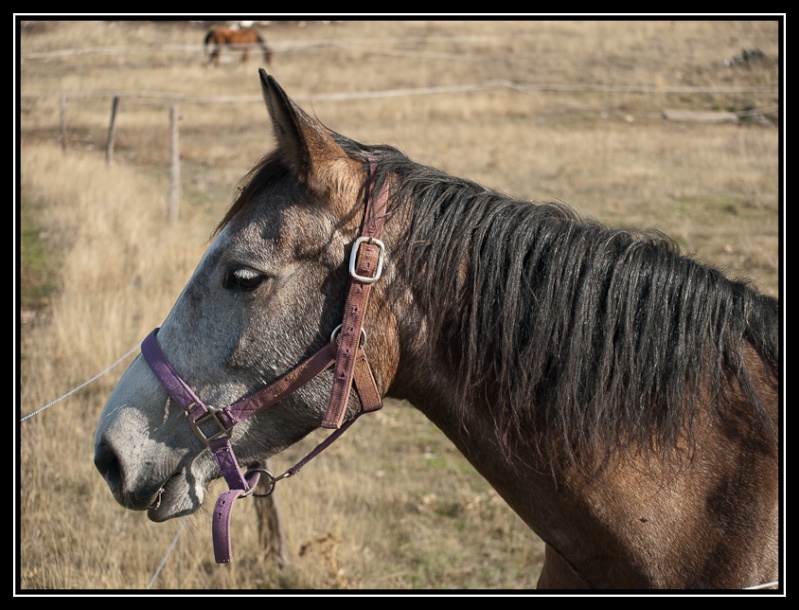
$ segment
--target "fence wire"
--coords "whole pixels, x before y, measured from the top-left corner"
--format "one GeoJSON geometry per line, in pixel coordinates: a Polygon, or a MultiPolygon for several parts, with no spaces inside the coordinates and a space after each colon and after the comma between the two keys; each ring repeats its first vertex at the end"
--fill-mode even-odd
{"type": "Polygon", "coordinates": [[[132,354],[140,349],[138,344],[113,363],[99,373],[60,397],[27,415],[23,416],[19,422],[23,422],[51,407],[75,393],[85,387],[105,374],[118,365],[132,354]]]}
{"type": "MultiPolygon", "coordinates": [[[[72,395],[104,375],[117,366],[130,356],[140,350],[140,345],[138,344],[123,355],[103,370],[94,376],[60,397],[25,416],[19,420],[23,422],[51,407],[72,395]]],[[[182,533],[188,517],[184,517],[178,530],[175,535],[171,544],[148,584],[146,589],[150,590],[174,549],[180,536],[182,533]]]]}

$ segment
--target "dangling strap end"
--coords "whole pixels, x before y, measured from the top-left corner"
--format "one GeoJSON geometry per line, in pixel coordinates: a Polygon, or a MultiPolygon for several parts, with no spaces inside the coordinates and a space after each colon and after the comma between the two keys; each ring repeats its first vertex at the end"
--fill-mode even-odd
{"type": "Polygon", "coordinates": [[[212,528],[215,559],[217,563],[231,563],[232,559],[230,536],[230,523],[232,510],[234,502],[243,491],[239,488],[222,493],[216,503],[213,515],[213,524],[212,528]]]}
{"type": "Polygon", "coordinates": [[[325,417],[321,425],[322,428],[331,429],[340,429],[343,423],[347,403],[346,396],[345,399],[330,403],[325,417]]]}
{"type": "MultiPolygon", "coordinates": [[[[258,483],[260,475],[259,469],[247,473],[244,484],[247,489],[234,488],[222,493],[217,500],[213,513],[212,532],[215,560],[220,564],[232,562],[230,527],[233,504],[238,499],[249,496],[258,483]]],[[[256,468],[260,469],[260,464],[255,464],[256,468]]]]}

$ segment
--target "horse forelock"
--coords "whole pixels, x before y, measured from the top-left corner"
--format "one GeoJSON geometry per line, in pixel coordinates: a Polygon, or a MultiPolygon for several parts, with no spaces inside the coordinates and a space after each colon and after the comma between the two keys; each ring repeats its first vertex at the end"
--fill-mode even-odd
{"type": "Polygon", "coordinates": [[[289,173],[288,165],[282,159],[278,151],[273,151],[262,158],[260,162],[254,166],[240,182],[236,198],[214,230],[213,235],[217,234],[234,219],[251,211],[261,200],[264,190],[289,173]]]}
{"type": "MultiPolygon", "coordinates": [[[[213,235],[217,234],[235,218],[245,215],[261,203],[267,190],[291,174],[291,170],[281,151],[276,149],[263,157],[245,176],[240,182],[235,199],[214,230],[213,235]]],[[[344,192],[357,192],[354,198],[342,205],[344,210],[340,219],[341,224],[350,223],[358,218],[369,183],[368,173],[363,174],[368,178],[361,183],[352,185],[347,182],[352,176],[342,177],[334,172],[326,171],[319,179],[327,183],[332,194],[340,198],[344,192]]],[[[353,158],[366,162],[363,153],[364,148],[354,142],[342,138],[337,134],[333,134],[338,142],[348,149],[353,158]]],[[[303,182],[295,176],[295,181],[298,185],[303,182]]]]}

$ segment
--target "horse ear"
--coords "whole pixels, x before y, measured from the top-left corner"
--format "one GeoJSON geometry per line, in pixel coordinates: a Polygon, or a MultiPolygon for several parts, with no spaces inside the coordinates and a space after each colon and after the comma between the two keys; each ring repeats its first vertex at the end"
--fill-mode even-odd
{"type": "Polygon", "coordinates": [[[352,201],[350,190],[359,188],[362,179],[360,163],[348,156],[334,139],[330,131],[318,120],[310,116],[291,100],[274,78],[261,68],[259,72],[262,84],[262,92],[271,117],[278,146],[293,173],[312,191],[324,199],[352,201]]]}

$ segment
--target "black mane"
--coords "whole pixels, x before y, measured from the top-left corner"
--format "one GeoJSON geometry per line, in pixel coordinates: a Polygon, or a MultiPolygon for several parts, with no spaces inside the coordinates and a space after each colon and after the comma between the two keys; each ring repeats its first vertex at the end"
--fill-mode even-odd
{"type": "Polygon", "coordinates": [[[661,233],[613,229],[579,218],[573,210],[559,204],[537,204],[516,200],[476,184],[415,163],[391,147],[373,147],[370,153],[380,159],[378,182],[390,174],[400,175],[393,212],[411,216],[404,243],[392,249],[404,257],[402,269],[415,289],[415,298],[426,306],[432,323],[431,337],[438,337],[457,369],[463,399],[487,400],[505,441],[532,435],[544,441],[541,451],[600,451],[622,444],[674,446],[686,421],[689,429],[702,391],[702,402],[725,390],[725,375],[732,373],[766,429],[775,434],[742,357],[743,344],[749,343],[777,376],[779,352],[778,300],[760,294],[745,282],[729,280],[722,272],[680,254],[676,245],[661,233]]]}
{"type": "MultiPolygon", "coordinates": [[[[742,356],[745,343],[751,345],[777,377],[779,363],[778,300],[761,294],[746,282],[731,280],[720,271],[681,254],[676,244],[660,232],[613,229],[579,217],[570,207],[553,203],[539,204],[517,200],[477,184],[416,163],[389,145],[368,147],[334,134],[339,144],[355,159],[377,158],[376,189],[390,174],[400,177],[387,213],[410,219],[402,243],[390,244],[392,261],[414,289],[415,300],[427,309],[431,338],[435,336],[453,364],[460,391],[459,405],[487,402],[509,455],[515,441],[537,439],[543,455],[563,455],[572,460],[580,453],[608,455],[609,449],[621,446],[676,446],[687,426],[689,441],[697,404],[724,404],[714,399],[728,388],[731,374],[768,434],[776,434],[742,356]]],[[[288,170],[274,152],[253,169],[240,196],[216,230],[256,202],[259,191],[288,170]]]]}

